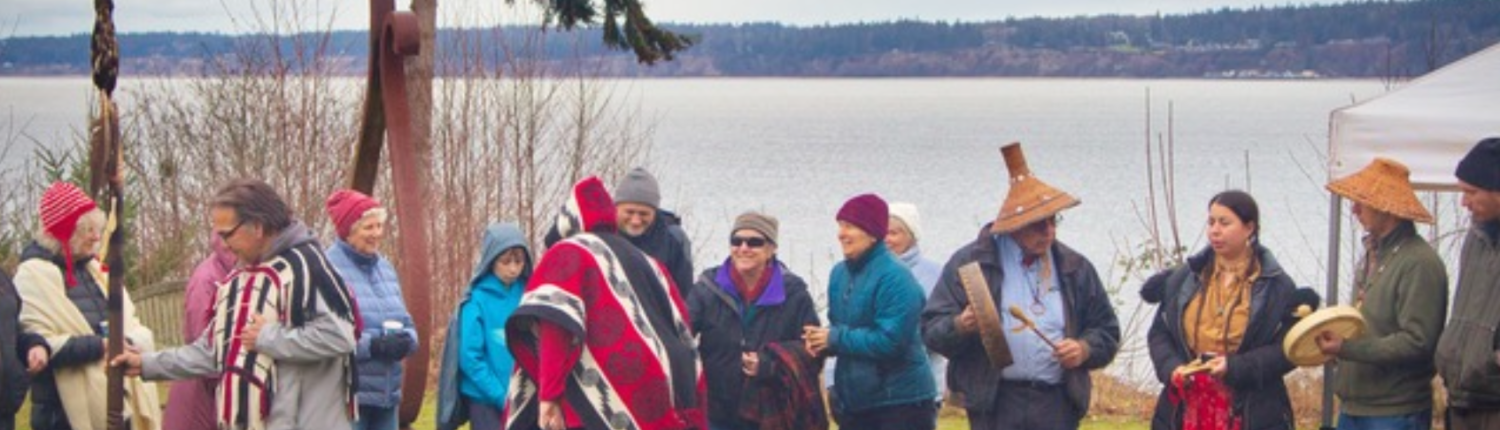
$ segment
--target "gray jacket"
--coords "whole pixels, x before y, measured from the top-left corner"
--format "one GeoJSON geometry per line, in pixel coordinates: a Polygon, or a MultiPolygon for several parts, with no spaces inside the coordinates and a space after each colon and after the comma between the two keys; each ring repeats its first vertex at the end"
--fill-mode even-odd
{"type": "MultiPolygon", "coordinates": [[[[269,415],[266,419],[266,430],[348,430],[352,424],[350,413],[351,378],[350,363],[356,340],[347,289],[335,271],[331,269],[305,227],[295,223],[275,240],[268,255],[284,258],[279,262],[271,263],[273,267],[288,266],[279,271],[283,285],[306,283],[310,306],[291,305],[289,326],[269,319],[260,331],[254,351],[276,360],[276,385],[269,415]],[[329,303],[332,298],[346,303],[329,303]]],[[[198,378],[221,375],[221,364],[215,357],[211,324],[194,344],[143,356],[142,376],[149,380],[198,378]]]]}
{"type": "MultiPolygon", "coordinates": [[[[304,327],[292,329],[271,320],[263,327],[257,340],[256,351],[276,359],[278,375],[276,391],[267,424],[267,430],[345,430],[351,425],[346,406],[349,383],[342,360],[355,348],[354,330],[351,323],[320,311],[304,327]]],[[[143,356],[142,376],[149,380],[170,380],[216,376],[220,374],[219,363],[215,362],[210,333],[205,332],[193,344],[143,356]]],[[[328,309],[319,295],[317,309],[328,309]]]]}

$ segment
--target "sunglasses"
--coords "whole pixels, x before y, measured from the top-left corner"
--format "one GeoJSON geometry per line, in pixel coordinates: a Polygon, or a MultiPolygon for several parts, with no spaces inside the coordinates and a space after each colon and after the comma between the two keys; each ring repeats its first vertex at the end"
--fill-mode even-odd
{"type": "Polygon", "coordinates": [[[216,232],[222,240],[227,241],[245,224],[245,221],[241,221],[229,230],[221,232],[216,232]]]}
{"type": "Polygon", "coordinates": [[[745,245],[749,246],[751,248],[760,248],[764,246],[768,243],[768,239],[757,237],[742,237],[734,236],[730,238],[730,244],[732,248],[736,248],[745,245]]]}

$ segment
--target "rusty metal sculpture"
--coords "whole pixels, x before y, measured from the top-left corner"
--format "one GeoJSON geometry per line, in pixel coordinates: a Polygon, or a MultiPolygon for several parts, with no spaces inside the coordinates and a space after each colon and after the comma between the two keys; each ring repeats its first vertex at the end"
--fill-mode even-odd
{"type": "Polygon", "coordinates": [[[427,350],[414,354],[407,360],[399,416],[404,428],[418,416],[425,392],[427,370],[430,358],[431,300],[424,281],[432,279],[427,234],[428,207],[420,202],[427,193],[426,161],[418,149],[412,130],[405,83],[404,57],[417,54],[419,49],[417,17],[412,12],[396,12],[393,0],[371,0],[372,45],[363,124],[350,187],[373,195],[383,134],[388,134],[395,197],[398,204],[394,207],[400,235],[401,263],[404,299],[412,316],[419,341],[427,350]]]}
{"type": "MultiPolygon", "coordinates": [[[[98,93],[98,116],[90,128],[90,192],[96,201],[107,202],[111,221],[104,250],[99,256],[104,259],[107,272],[107,321],[109,328],[107,346],[108,356],[112,357],[122,353],[124,348],[123,289],[126,267],[124,258],[125,226],[122,219],[124,205],[123,192],[123,155],[119,127],[119,117],[112,96],[118,78],[119,56],[112,13],[114,8],[113,0],[95,0],[95,22],[91,44],[92,78],[98,93]]],[[[112,367],[108,370],[106,398],[107,425],[110,430],[123,430],[124,376],[123,369],[112,367]]]]}

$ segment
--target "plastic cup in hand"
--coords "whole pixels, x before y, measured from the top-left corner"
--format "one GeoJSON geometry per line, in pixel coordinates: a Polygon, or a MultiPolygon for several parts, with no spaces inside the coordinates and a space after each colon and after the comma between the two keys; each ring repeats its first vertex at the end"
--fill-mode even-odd
{"type": "Polygon", "coordinates": [[[385,335],[393,335],[402,333],[406,327],[400,321],[392,320],[387,320],[383,322],[383,329],[385,335]]]}

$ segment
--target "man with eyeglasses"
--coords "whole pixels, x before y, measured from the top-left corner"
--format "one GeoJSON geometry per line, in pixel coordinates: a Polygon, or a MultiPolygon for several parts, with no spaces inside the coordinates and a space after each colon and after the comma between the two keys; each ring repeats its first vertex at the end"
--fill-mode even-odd
{"type": "Polygon", "coordinates": [[[1010,174],[1010,189],[996,221],[985,226],[977,239],[951,256],[921,316],[924,344],[949,359],[947,378],[951,392],[961,393],[973,430],[1043,429],[1076,429],[1088,409],[1091,386],[1089,371],[1109,365],[1119,349],[1120,331],[1116,314],[1093,265],[1077,252],[1055,240],[1061,211],[1079,205],[1080,200],[1033,177],[1017,142],[1001,148],[1010,174]],[[984,288],[1000,315],[979,315],[967,289],[984,288]],[[981,334],[981,320],[999,321],[1003,329],[981,334]],[[982,277],[961,277],[960,273],[982,273],[982,277]],[[1011,330],[1034,324],[1035,330],[1011,330]]]}
{"type": "Polygon", "coordinates": [[[240,430],[349,429],[354,419],[353,363],[358,313],[346,285],[329,264],[311,231],[293,217],[285,202],[267,183],[246,179],[232,182],[220,190],[210,205],[210,225],[240,263],[218,290],[211,322],[194,343],[174,349],[142,355],[129,351],[112,359],[111,364],[152,381],[213,377],[218,380],[214,417],[218,428],[240,430]]]}
{"type": "Polygon", "coordinates": [[[765,428],[788,428],[809,429],[826,427],[821,391],[817,385],[818,362],[803,350],[801,336],[804,325],[819,326],[820,321],[806,283],[776,258],[779,223],[775,217],[751,211],[736,217],[729,239],[730,254],[721,265],[702,272],[688,299],[689,313],[694,331],[699,335],[698,349],[703,360],[709,398],[709,421],[711,430],[751,430],[765,428]],[[752,419],[741,414],[747,406],[758,412],[752,419]],[[768,426],[766,420],[775,420],[780,426],[768,426]]]}

